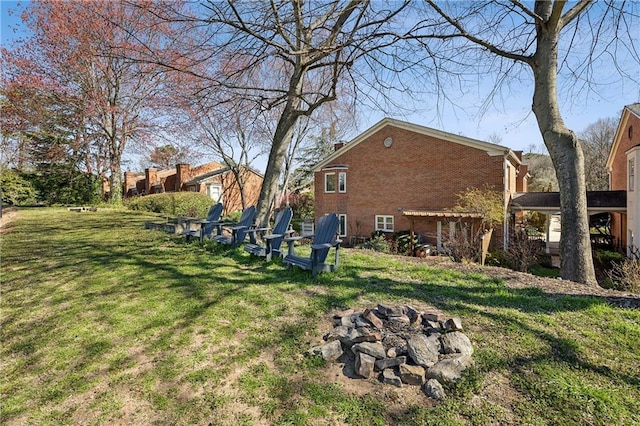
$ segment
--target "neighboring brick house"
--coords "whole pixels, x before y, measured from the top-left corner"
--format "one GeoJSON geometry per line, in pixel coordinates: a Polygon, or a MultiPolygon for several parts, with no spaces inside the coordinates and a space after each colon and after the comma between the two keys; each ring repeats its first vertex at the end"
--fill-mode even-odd
{"type": "MultiPolygon", "coordinates": [[[[504,193],[506,218],[507,212],[506,206],[512,193],[526,191],[527,169],[521,162],[521,155],[506,147],[389,118],[385,118],[348,143],[336,145],[336,151],[314,167],[315,193],[315,219],[329,212],[339,213],[341,220],[341,236],[348,242],[353,242],[355,237],[369,237],[374,231],[395,232],[413,229],[429,243],[441,246],[442,231],[448,229],[449,224],[468,219],[473,219],[473,215],[464,216],[450,211],[458,202],[457,194],[474,187],[481,188],[487,184],[504,193]]],[[[494,233],[494,241],[504,244],[508,223],[506,219],[504,228],[494,233]]]]}
{"type": "Polygon", "coordinates": [[[627,206],[626,213],[612,213],[611,222],[611,231],[615,240],[620,242],[622,247],[626,247],[628,257],[634,253],[639,254],[640,242],[640,197],[638,193],[640,186],[640,103],[635,103],[624,107],[606,165],[609,172],[609,190],[624,190],[627,194],[627,206]]]}
{"type": "MultiPolygon", "coordinates": [[[[177,164],[174,169],[159,170],[155,168],[147,168],[144,173],[124,172],[124,196],[127,197],[166,192],[178,192],[185,191],[205,193],[211,197],[214,202],[223,201],[225,213],[241,210],[242,206],[240,189],[233,174],[228,167],[216,162],[211,162],[206,164],[192,167],[188,164],[177,164]]],[[[254,170],[246,168],[244,191],[247,205],[253,205],[257,203],[263,180],[263,176],[254,170]]]]}

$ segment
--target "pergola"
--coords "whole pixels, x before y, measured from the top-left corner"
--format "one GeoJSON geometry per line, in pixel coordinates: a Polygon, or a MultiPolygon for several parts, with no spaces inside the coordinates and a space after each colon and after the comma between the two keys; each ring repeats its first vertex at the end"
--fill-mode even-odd
{"type": "Polygon", "coordinates": [[[438,210],[404,210],[402,214],[410,219],[410,249],[413,254],[414,247],[415,225],[415,220],[428,219],[432,219],[437,221],[437,229],[436,238],[438,251],[442,251],[442,221],[448,221],[449,223],[451,236],[455,231],[455,223],[451,219],[467,219],[482,220],[484,215],[474,212],[462,212],[438,210]]]}

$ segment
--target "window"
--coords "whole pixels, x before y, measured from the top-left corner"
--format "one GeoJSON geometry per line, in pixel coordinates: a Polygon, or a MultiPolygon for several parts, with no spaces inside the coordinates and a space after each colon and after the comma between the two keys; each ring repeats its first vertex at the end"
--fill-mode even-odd
{"type": "Polygon", "coordinates": [[[634,159],[629,159],[628,164],[628,171],[629,179],[628,188],[629,192],[634,190],[635,172],[635,164],[634,159]]]}
{"type": "Polygon", "coordinates": [[[394,217],[390,216],[376,215],[375,218],[375,230],[378,231],[389,232],[393,232],[394,228],[394,217]]]}
{"type": "Polygon", "coordinates": [[[335,179],[336,179],[335,173],[329,173],[325,174],[325,192],[330,193],[335,192],[336,188],[336,183],[335,179]]]}
{"type": "Polygon", "coordinates": [[[338,173],[338,189],[340,193],[345,193],[346,191],[346,174],[345,172],[342,172],[338,173]]]}
{"type": "Polygon", "coordinates": [[[347,221],[347,215],[345,214],[339,214],[339,236],[342,237],[346,237],[347,233],[346,229],[347,221]]]}
{"type": "Polygon", "coordinates": [[[221,202],[222,200],[222,186],[219,184],[208,184],[207,187],[207,195],[213,200],[217,202],[221,202]]]}

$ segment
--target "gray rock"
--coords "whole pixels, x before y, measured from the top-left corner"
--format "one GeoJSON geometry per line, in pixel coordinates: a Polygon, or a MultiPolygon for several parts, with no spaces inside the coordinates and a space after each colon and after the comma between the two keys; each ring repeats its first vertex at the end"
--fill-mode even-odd
{"type": "Polygon", "coordinates": [[[461,354],[466,354],[470,355],[473,354],[473,349],[472,344],[470,340],[464,333],[457,331],[441,335],[440,338],[443,353],[448,354],[458,353],[461,354]]]}
{"type": "Polygon", "coordinates": [[[424,321],[424,323],[425,327],[434,329],[435,330],[440,331],[444,329],[439,321],[424,321]]]}
{"type": "Polygon", "coordinates": [[[425,385],[423,389],[424,393],[428,396],[435,399],[440,400],[444,399],[446,396],[446,394],[442,384],[435,379],[429,379],[425,385]]]}
{"type": "Polygon", "coordinates": [[[351,315],[347,316],[342,317],[338,320],[340,325],[351,327],[355,326],[351,315]]]}
{"type": "Polygon", "coordinates": [[[351,348],[354,354],[361,353],[365,353],[374,357],[377,359],[382,359],[386,357],[386,354],[382,343],[378,342],[364,342],[355,344],[351,348]]]}
{"type": "Polygon", "coordinates": [[[347,317],[355,313],[354,309],[350,309],[352,308],[336,313],[333,317],[335,319],[339,319],[343,317],[347,317]]]}
{"type": "Polygon", "coordinates": [[[379,333],[375,333],[366,328],[358,328],[354,329],[351,329],[349,334],[341,341],[348,346],[352,346],[353,344],[365,342],[376,342],[382,340],[382,335],[379,333]]]}
{"type": "Polygon", "coordinates": [[[387,312],[386,310],[387,317],[391,318],[392,317],[399,317],[405,315],[405,312],[403,307],[387,307],[387,312]]]}
{"type": "Polygon", "coordinates": [[[427,370],[426,376],[430,379],[432,378],[437,380],[441,383],[450,383],[457,382],[462,376],[462,372],[474,364],[471,355],[466,354],[464,355],[460,355],[454,358],[447,358],[438,362],[427,370]]]}
{"type": "Polygon", "coordinates": [[[395,358],[385,358],[375,361],[375,370],[380,371],[397,366],[405,364],[407,360],[406,356],[402,356],[395,358]]]}
{"type": "Polygon", "coordinates": [[[373,373],[374,368],[375,358],[371,356],[364,353],[357,353],[355,359],[355,372],[360,376],[365,378],[369,378],[373,373]]]}
{"type": "Polygon", "coordinates": [[[429,311],[431,312],[426,312],[422,314],[423,320],[426,321],[431,321],[438,322],[443,321],[445,320],[445,316],[441,313],[433,311],[429,311]]]}
{"type": "Polygon", "coordinates": [[[354,318],[353,319],[354,324],[355,322],[356,327],[360,327],[360,328],[364,327],[368,327],[371,325],[370,322],[365,319],[362,315],[359,315],[354,318]]]}
{"type": "Polygon", "coordinates": [[[425,370],[423,367],[406,364],[399,365],[400,377],[403,383],[411,385],[416,385],[420,386],[424,383],[425,379],[425,370]]]}
{"type": "Polygon", "coordinates": [[[346,326],[341,325],[336,327],[330,332],[323,337],[324,340],[330,342],[336,340],[341,340],[348,336],[351,330],[351,328],[346,326]]]}
{"type": "Polygon", "coordinates": [[[444,324],[447,331],[461,331],[463,330],[462,323],[460,318],[454,317],[455,318],[448,319],[444,324]]]}
{"type": "Polygon", "coordinates": [[[403,315],[394,316],[390,316],[389,318],[389,322],[395,323],[406,324],[410,324],[410,319],[407,315],[401,314],[403,315]]]}
{"type": "Polygon", "coordinates": [[[429,338],[422,334],[417,334],[408,339],[407,344],[407,348],[409,356],[416,364],[427,368],[432,366],[438,361],[439,347],[440,345],[438,340],[429,338]]]}
{"type": "Polygon", "coordinates": [[[412,324],[418,321],[421,317],[419,312],[414,308],[408,305],[405,305],[404,308],[405,311],[407,316],[409,317],[412,324]]]}
{"type": "Polygon", "coordinates": [[[334,341],[313,349],[313,352],[322,356],[322,358],[328,361],[334,361],[340,357],[343,353],[341,344],[339,340],[334,340],[334,341]]]}
{"type": "Polygon", "coordinates": [[[385,318],[388,316],[388,310],[392,309],[392,307],[382,304],[378,304],[377,306],[377,310],[380,315],[385,318]]]}
{"type": "Polygon", "coordinates": [[[393,370],[394,369],[385,369],[383,372],[383,383],[388,384],[390,384],[398,387],[402,387],[402,382],[401,378],[396,375],[393,370]]]}

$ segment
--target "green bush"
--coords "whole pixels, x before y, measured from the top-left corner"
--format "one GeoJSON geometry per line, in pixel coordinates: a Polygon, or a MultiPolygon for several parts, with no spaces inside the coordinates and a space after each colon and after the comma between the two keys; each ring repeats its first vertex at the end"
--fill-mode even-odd
{"type": "MultiPolygon", "coordinates": [[[[411,245],[411,239],[410,230],[404,231],[399,231],[394,234],[393,239],[394,251],[399,254],[411,255],[410,251],[411,245]]],[[[414,235],[413,242],[415,248],[418,244],[418,239],[416,235],[414,235]]]]}
{"type": "Polygon", "coordinates": [[[501,249],[495,249],[488,253],[485,262],[486,266],[495,266],[512,269],[512,266],[510,256],[507,252],[501,249]]]}
{"type": "Polygon", "coordinates": [[[359,248],[367,249],[379,252],[388,253],[390,252],[389,243],[383,235],[379,235],[372,238],[359,246],[359,248]]]}
{"type": "Polygon", "coordinates": [[[17,171],[10,169],[5,169],[0,172],[0,186],[2,193],[2,203],[19,205],[32,204],[36,203],[37,192],[32,183],[26,179],[17,171]]]}
{"type": "Polygon", "coordinates": [[[131,210],[138,210],[158,213],[169,216],[178,216],[205,217],[212,204],[214,204],[213,200],[205,194],[194,192],[178,192],[174,193],[165,193],[129,198],[124,201],[124,205],[131,210]]]}
{"type": "Polygon", "coordinates": [[[596,268],[603,270],[608,270],[612,269],[614,262],[619,263],[623,262],[626,258],[622,253],[614,251],[606,250],[593,250],[593,260],[596,268]]]}

